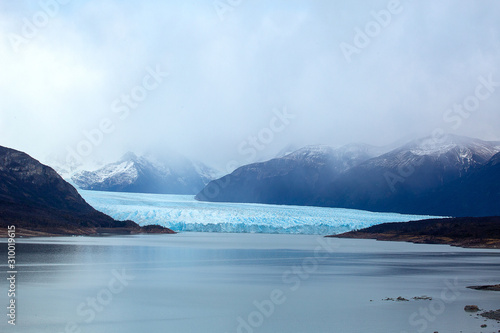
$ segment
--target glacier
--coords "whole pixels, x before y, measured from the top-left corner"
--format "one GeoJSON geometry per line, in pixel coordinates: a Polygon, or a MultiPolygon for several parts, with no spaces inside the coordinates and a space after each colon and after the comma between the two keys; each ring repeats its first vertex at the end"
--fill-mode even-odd
{"type": "Polygon", "coordinates": [[[83,198],[92,206],[118,220],[133,220],[141,226],[155,224],[167,227],[175,231],[242,233],[317,234],[321,235],[336,234],[387,222],[402,222],[437,217],[435,216],[412,215],[393,213],[380,213],[350,209],[336,208],[238,203],[202,202],[196,201],[192,195],[172,195],[78,190],[83,198]]]}

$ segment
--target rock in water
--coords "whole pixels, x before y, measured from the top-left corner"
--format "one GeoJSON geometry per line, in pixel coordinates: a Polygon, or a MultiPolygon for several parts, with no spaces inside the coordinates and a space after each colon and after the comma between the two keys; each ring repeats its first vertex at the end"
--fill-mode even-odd
{"type": "Polygon", "coordinates": [[[479,311],[479,309],[477,305],[466,305],[464,308],[465,311],[470,312],[475,312],[479,311]]]}

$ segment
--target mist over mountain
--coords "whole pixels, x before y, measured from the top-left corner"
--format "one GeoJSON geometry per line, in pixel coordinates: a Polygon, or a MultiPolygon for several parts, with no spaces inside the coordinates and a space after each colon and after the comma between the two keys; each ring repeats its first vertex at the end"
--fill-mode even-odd
{"type": "Polygon", "coordinates": [[[439,128],[447,132],[490,140],[500,140],[500,85],[498,32],[500,3],[492,0],[463,2],[422,0],[398,2],[399,13],[374,36],[361,37],[365,29],[379,24],[372,14],[386,11],[389,1],[352,2],[344,1],[263,2],[254,2],[248,6],[240,1],[144,1],[67,1],[47,26],[34,32],[24,24],[47,6],[27,1],[2,1],[0,35],[4,36],[0,64],[3,81],[0,97],[2,108],[0,120],[0,142],[42,160],[50,154],[66,156],[70,151],[85,162],[117,154],[108,163],[117,161],[128,150],[140,155],[151,146],[165,146],[224,170],[228,161],[257,162],[277,156],[279,151],[290,143],[300,147],[320,143],[336,147],[357,141],[383,146],[403,137],[418,138],[439,128]],[[245,161],[238,147],[250,138],[258,138],[259,154],[253,161],[245,161]],[[290,115],[287,122],[276,120],[276,111],[285,110],[290,115]],[[351,45],[353,52],[345,52],[344,45],[351,45]]]}
{"type": "MultiPolygon", "coordinates": [[[[442,198],[449,203],[430,209],[433,205],[430,193],[466,175],[487,163],[500,149],[500,142],[490,142],[452,135],[447,135],[437,140],[430,137],[414,140],[403,146],[392,151],[372,159],[351,169],[328,185],[324,192],[318,193],[315,203],[322,205],[378,211],[388,211],[414,213],[423,212],[441,215],[483,215],[473,209],[468,211],[459,211],[448,195],[442,198]]],[[[489,179],[489,181],[499,183],[500,179],[489,179]]],[[[469,187],[462,192],[471,191],[469,187]]],[[[496,207],[492,206],[491,210],[496,211],[496,207]]]]}
{"type": "Polygon", "coordinates": [[[79,188],[89,190],[150,193],[171,194],[196,194],[210,181],[220,174],[215,170],[200,162],[194,162],[186,158],[179,155],[170,155],[170,158],[166,157],[160,157],[150,154],[139,156],[133,153],[129,152],[122,157],[119,161],[108,164],[94,171],[79,171],[72,175],[71,179],[79,188]]]}
{"type": "Polygon", "coordinates": [[[446,135],[438,139],[430,137],[414,140],[387,153],[382,153],[373,147],[362,145],[348,145],[338,149],[322,146],[305,147],[291,154],[262,163],[257,163],[239,168],[232,173],[210,183],[195,197],[199,200],[326,206],[367,210],[419,214],[452,215],[460,216],[498,214],[500,210],[493,202],[499,192],[500,179],[497,170],[497,154],[500,150],[500,142],[493,142],[453,135],[446,135]]]}
{"type": "Polygon", "coordinates": [[[15,224],[16,237],[42,237],[38,239],[4,239],[3,266],[17,260],[19,271],[1,286],[18,287],[4,311],[20,333],[89,332],[123,333],[188,332],[302,333],[307,332],[499,332],[500,324],[481,317],[498,314],[495,295],[461,288],[472,278],[484,281],[500,276],[500,251],[457,251],[451,248],[354,241],[342,244],[321,237],[386,223],[401,222],[402,231],[430,231],[425,241],[461,235],[476,238],[473,243],[500,250],[500,0],[373,0],[369,1],[301,0],[184,0],[174,1],[108,0],[0,0],[0,146],[0,166],[0,232],[15,224]],[[435,307],[445,282],[456,280],[463,296],[431,318],[423,311],[435,307]],[[465,304],[477,304],[481,311],[471,316],[463,311],[465,304]],[[181,232],[179,236],[122,236],[143,233],[166,233],[181,232]],[[494,243],[489,239],[488,220],[494,220],[494,243]],[[400,295],[410,302],[382,302],[400,295]],[[432,219],[413,228],[410,221],[432,219]],[[93,237],[51,237],[60,235],[93,237]]]}

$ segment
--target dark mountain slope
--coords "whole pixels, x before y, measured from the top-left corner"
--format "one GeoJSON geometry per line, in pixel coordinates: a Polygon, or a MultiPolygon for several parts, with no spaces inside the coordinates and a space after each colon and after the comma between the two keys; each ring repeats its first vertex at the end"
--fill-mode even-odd
{"type": "Polygon", "coordinates": [[[439,138],[428,137],[416,140],[384,154],[379,155],[371,146],[351,145],[336,149],[318,146],[304,148],[286,156],[261,163],[256,163],[239,168],[231,174],[212,182],[196,196],[197,200],[323,206],[358,209],[371,211],[458,216],[472,215],[481,216],[498,214],[498,189],[500,185],[496,163],[492,157],[500,151],[500,142],[491,142],[453,135],[446,135],[439,138]]]}
{"type": "Polygon", "coordinates": [[[123,232],[140,232],[141,228],[135,223],[131,221],[117,221],[91,207],[79,194],[76,189],[65,181],[51,168],[42,164],[25,153],[0,146],[0,228],[4,228],[9,225],[14,225],[19,228],[57,234],[92,234],[103,228],[121,228],[123,232]]]}
{"type": "MultiPolygon", "coordinates": [[[[460,211],[454,202],[463,196],[469,189],[463,187],[456,193],[442,190],[450,184],[473,173],[486,164],[491,157],[499,151],[498,143],[456,136],[448,135],[439,142],[434,141],[430,138],[416,140],[402,147],[381,156],[369,160],[349,170],[330,184],[325,192],[319,194],[316,199],[319,205],[378,211],[387,211],[416,214],[428,214],[460,216],[460,211]],[[434,202],[435,198],[440,198],[441,205],[434,202]]],[[[482,177],[488,176],[483,172],[482,177]]]]}
{"type": "Polygon", "coordinates": [[[255,163],[238,168],[234,172],[208,184],[206,188],[196,196],[197,200],[242,202],[301,205],[307,204],[324,186],[332,181],[337,175],[353,166],[358,164],[373,156],[373,147],[366,145],[351,145],[336,149],[326,146],[308,146],[285,156],[260,163],[255,163]]]}
{"type": "Polygon", "coordinates": [[[498,153],[490,159],[486,165],[477,167],[466,175],[444,186],[433,191],[424,197],[420,198],[417,204],[427,207],[430,214],[444,210],[453,211],[455,216],[487,216],[500,215],[500,153],[498,153]]]}

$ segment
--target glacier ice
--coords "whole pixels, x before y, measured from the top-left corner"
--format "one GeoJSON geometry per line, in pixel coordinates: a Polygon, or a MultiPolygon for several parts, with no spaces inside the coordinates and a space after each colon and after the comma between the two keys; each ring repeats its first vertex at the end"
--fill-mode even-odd
{"type": "Polygon", "coordinates": [[[190,195],[175,195],[111,192],[79,190],[81,194],[87,202],[97,209],[119,220],[132,220],[141,225],[156,224],[178,231],[249,233],[328,234],[336,234],[366,227],[386,222],[399,222],[429,218],[433,216],[410,215],[391,213],[378,213],[351,209],[257,204],[235,203],[201,202],[197,201],[190,195]]]}

